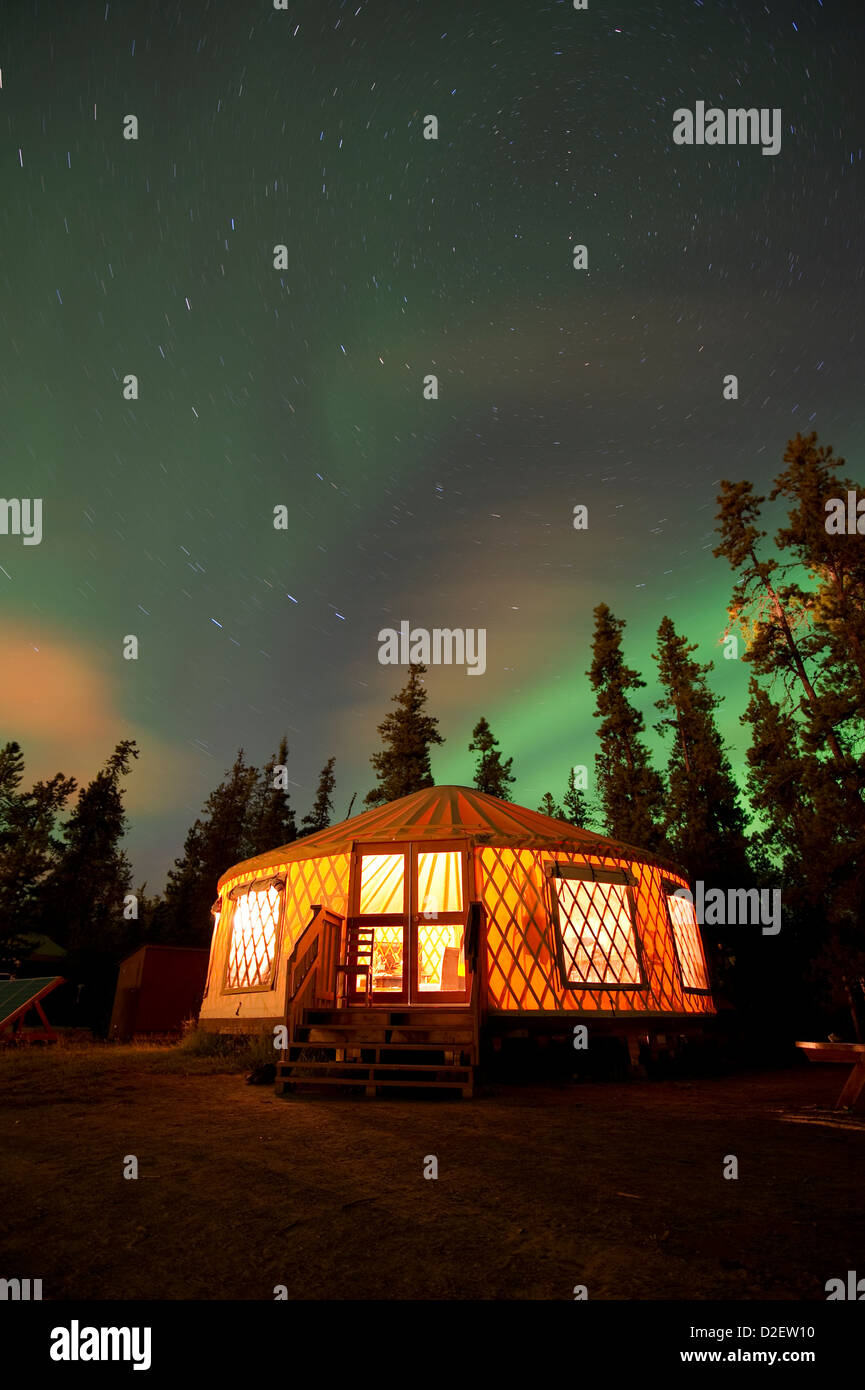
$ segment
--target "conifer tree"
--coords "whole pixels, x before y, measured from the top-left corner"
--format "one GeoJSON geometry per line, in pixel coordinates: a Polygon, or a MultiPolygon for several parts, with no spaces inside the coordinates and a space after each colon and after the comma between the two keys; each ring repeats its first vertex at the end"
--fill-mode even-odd
{"type": "Polygon", "coordinates": [[[810,760],[804,754],[797,724],[769,695],[752,675],[749,684],[749,702],[740,722],[751,726],[751,741],[746,756],[748,766],[747,787],[749,801],[759,824],[752,837],[756,864],[765,876],[779,875],[788,893],[803,884],[814,817],[810,760]]]}
{"type": "Polygon", "coordinates": [[[749,797],[763,824],[757,842],[783,886],[787,936],[799,942],[823,996],[846,997],[855,1019],[857,1006],[863,1013],[861,989],[854,999],[850,982],[862,975],[860,942],[865,928],[865,740],[865,661],[863,657],[865,576],[860,537],[827,530],[827,502],[857,488],[840,473],[845,464],[812,434],[790,440],[771,497],[788,502],[788,522],[774,537],[784,563],[759,559],[757,547],[765,533],[757,529],[760,502],[749,483],[722,483],[718,554],[724,555],[737,573],[733,611],[751,619],[751,638],[745,659],[781,693],[779,705],[754,681],[744,721],[753,727],[749,755],[749,797]]]}
{"type": "Polygon", "coordinates": [[[749,993],[758,1000],[771,1000],[777,978],[786,980],[785,1002],[788,1015],[804,1020],[819,1018],[814,1006],[837,1011],[851,1019],[857,1038],[861,1031],[862,994],[855,984],[865,971],[861,926],[861,850],[858,830],[850,821],[842,782],[825,775],[826,767],[805,750],[796,720],[751,678],[749,704],[741,719],[751,727],[751,744],[747,754],[749,799],[760,824],[752,839],[752,858],[762,883],[781,890],[783,929],[760,976],[759,938],[745,937],[737,951],[740,970],[749,972],[749,993]]]}
{"type": "Polygon", "coordinates": [[[127,776],[139,752],[134,740],[122,740],[93,780],[79,792],[77,803],[63,830],[63,845],[59,861],[45,884],[46,930],[49,922],[55,925],[51,935],[72,954],[89,958],[110,954],[123,947],[127,929],[124,924],[124,896],[129,892],[132,879],[130,862],[121,846],[127,827],[121,780],[127,776]]]}
{"type": "Polygon", "coordinates": [[[596,606],[592,664],[588,674],[597,698],[596,718],[601,721],[598,732],[600,751],[596,756],[597,783],[608,834],[631,845],[656,850],[663,848],[663,782],[651,764],[649,753],[642,739],[644,724],[643,716],[628,699],[628,692],[646,687],[637,671],[625,665],[621,648],[624,621],[616,618],[606,604],[596,606]]]}
{"type": "Polygon", "coordinates": [[[591,829],[595,818],[595,810],[584,790],[576,786],[574,767],[570,767],[567,788],[563,798],[562,818],[577,827],[591,829]]]}
{"type": "Polygon", "coordinates": [[[792,557],[800,572],[809,576],[806,585],[790,584],[788,590],[809,622],[800,644],[817,692],[818,717],[807,706],[808,722],[803,732],[805,748],[820,758],[828,730],[836,730],[845,759],[826,765],[826,772],[841,778],[865,840],[865,807],[861,804],[865,783],[865,548],[860,534],[837,530],[827,515],[835,498],[846,514],[848,493],[860,494],[854,481],[842,475],[846,460],[834,457],[831,446],[818,446],[816,432],[789,440],[783,459],[787,467],[777,476],[770,500],[782,497],[788,502],[788,524],[777,531],[776,546],[792,557]]]}
{"type": "Polygon", "coordinates": [[[19,791],[24,772],[23,754],[18,742],[9,742],[0,751],[0,969],[13,969],[28,953],[27,935],[44,930],[42,899],[46,883],[63,850],[56,819],[76,789],[76,780],[57,774],[49,780],[36,782],[29,791],[19,791]]]}
{"type": "Polygon", "coordinates": [[[738,576],[733,592],[732,612],[737,615],[755,614],[746,658],[758,673],[769,676],[780,675],[788,684],[797,682],[801,694],[797,704],[807,722],[807,736],[815,747],[825,744],[838,767],[843,768],[847,761],[831,711],[823,705],[806,662],[810,643],[796,632],[807,619],[808,604],[799,585],[782,583],[789,566],[782,568],[774,558],[760,559],[756,549],[766,533],[757,526],[764,497],[755,495],[752,483],[722,480],[719,498],[718,529],[722,540],[712,553],[727,560],[738,576]]]}
{"type": "Polygon", "coordinates": [[[286,784],[286,771],[289,752],[286,737],[282,737],[277,754],[270,757],[262,770],[256,787],[251,797],[248,811],[246,836],[250,856],[263,853],[290,843],[297,837],[295,814],[291,806],[286,784]]]}
{"type": "Polygon", "coordinates": [[[364,804],[371,806],[382,804],[433,785],[430,757],[431,746],[443,744],[444,740],[438,731],[438,720],[426,714],[427,691],[422,680],[427,668],[421,663],[411,663],[406,683],[393,699],[396,709],[389,713],[377,728],[385,747],[369,759],[378,778],[378,785],[367,794],[364,804]]]}
{"type": "Polygon", "coordinates": [[[487,718],[481,717],[472,732],[472,740],[469,745],[469,751],[477,751],[480,755],[476,766],[473,784],[479,791],[506,801],[512,801],[508,785],[516,781],[511,772],[513,759],[509,758],[503,762],[497,739],[493,736],[487,718]]]}
{"type": "Polygon", "coordinates": [[[565,819],[563,811],[548,790],[544,795],[537,809],[539,813],[549,816],[555,819],[561,820],[565,819]]]}
{"type": "Polygon", "coordinates": [[[162,918],[166,935],[177,944],[209,945],[212,935],[213,921],[210,910],[216,895],[218,880],[227,869],[257,851],[249,844],[249,812],[258,779],[257,770],[246,763],[242,748],[222,783],[208,797],[201,815],[187,833],[183,853],[169,872],[162,918]]]}
{"type": "Polygon", "coordinates": [[[846,502],[848,492],[862,493],[852,480],[842,475],[846,460],[834,456],[832,446],[818,445],[816,431],[804,437],[800,433],[789,441],[784,455],[785,469],[776,477],[769,501],[782,497],[789,503],[788,522],[776,535],[776,545],[792,554],[800,568],[815,578],[817,585],[799,593],[801,600],[809,601],[816,639],[809,651],[833,672],[851,706],[848,713],[841,706],[836,714],[840,721],[854,712],[860,720],[865,710],[865,548],[859,534],[838,533],[832,528],[828,530],[827,503],[836,498],[846,502]]]}
{"type": "Polygon", "coordinates": [[[315,800],[310,812],[301,820],[301,836],[317,833],[325,829],[330,825],[333,812],[332,796],[335,784],[334,768],[335,764],[335,757],[331,756],[321,771],[315,800]]]}
{"type": "Polygon", "coordinates": [[[751,878],[746,853],[745,820],[732,770],[714,717],[721,700],[709,688],[706,678],[713,664],[698,664],[691,655],[698,648],[677,634],[672,621],[666,616],[659,625],[656,658],[664,697],[655,704],[666,716],[656,727],[659,732],[673,735],[666,780],[665,834],[674,856],[692,876],[718,887],[741,886],[751,878]]]}

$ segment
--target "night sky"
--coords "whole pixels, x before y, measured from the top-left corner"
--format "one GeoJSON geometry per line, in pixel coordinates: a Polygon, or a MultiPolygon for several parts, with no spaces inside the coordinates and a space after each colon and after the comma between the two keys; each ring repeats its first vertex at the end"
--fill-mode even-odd
{"type": "MultiPolygon", "coordinates": [[[[487,629],[487,673],[430,668],[430,707],[447,741],[432,757],[437,782],[471,781],[470,730],[483,713],[516,765],[515,799],[534,808],[546,789],[561,797],[571,764],[593,765],[596,744],[588,679],[593,606],[604,600],[627,623],[625,657],[653,682],[655,632],[665,613],[712,660],[733,762],[741,770],[747,664],[723,660],[720,642],[733,575],[711,552],[719,479],[747,477],[767,491],[791,434],[815,428],[858,472],[863,441],[862,60],[865,19],[859,2],[737,3],[525,3],[309,0],[278,12],[270,0],[4,1],[0,18],[0,269],[2,496],[44,499],[42,544],[0,535],[0,738],[22,742],[30,775],[93,776],[119,738],[136,738],[142,754],[127,783],[134,873],[154,890],[239,745],[258,763],[288,734],[293,805],[305,814],[324,760],[336,755],[336,820],[372,786],[376,728],[406,673],[378,664],[378,629],[399,624],[487,629]],[[696,104],[782,108],[782,148],[674,146],[673,111],[696,104]],[[722,400],[724,374],[739,375],[739,401],[722,400]],[[589,271],[572,269],[573,244],[588,245],[589,271]],[[423,400],[425,374],[438,374],[439,400],[423,400]],[[589,506],[589,530],[572,529],[577,503],[589,506]],[[123,660],[125,635],[138,635],[140,659],[123,660]],[[123,400],[126,374],[139,376],[139,400],[123,400]],[[274,245],[288,245],[288,270],[273,269],[274,245]],[[138,141],[122,138],[125,115],[138,116],[138,141]],[[438,116],[439,140],[423,139],[425,115],[438,116]],[[288,530],[273,529],[276,505],[288,506],[288,530]]],[[[653,724],[654,682],[641,706],[653,724]]]]}

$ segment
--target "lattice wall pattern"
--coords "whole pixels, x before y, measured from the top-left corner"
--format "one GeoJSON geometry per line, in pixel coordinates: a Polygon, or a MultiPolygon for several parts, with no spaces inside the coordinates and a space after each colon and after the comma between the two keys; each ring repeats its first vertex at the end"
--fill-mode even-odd
{"type": "Polygon", "coordinates": [[[305,860],[286,866],[286,906],[283,954],[286,958],[310,920],[312,905],[319,903],[341,916],[346,916],[350,859],[346,853],[334,856],[305,860]]]}
{"type": "MultiPolygon", "coordinates": [[[[310,920],[312,906],[319,903],[341,916],[346,914],[350,857],[345,853],[288,864],[279,872],[285,876],[285,907],[279,959],[273,963],[276,970],[283,967],[295,943],[310,920]]],[[[231,971],[233,906],[227,896],[229,891],[255,880],[261,874],[253,871],[224,886],[227,909],[223,913],[226,934],[223,938],[231,971]]],[[[232,986],[227,983],[226,988],[240,988],[253,986],[232,986]]]]}
{"type": "Polygon", "coordinates": [[[373,966],[373,984],[375,988],[385,988],[386,979],[402,972],[404,943],[404,933],[402,924],[390,924],[376,923],[374,927],[373,966]]]}
{"type": "Polygon", "coordinates": [[[626,885],[560,878],[553,880],[552,891],[556,894],[566,980],[570,984],[604,985],[641,984],[641,979],[634,925],[631,914],[631,902],[626,885]]]}
{"type": "Polygon", "coordinates": [[[253,989],[269,984],[274,958],[282,895],[281,891],[274,886],[266,890],[248,891],[234,902],[233,922],[226,983],[228,989],[253,989]]]}
{"type": "Polygon", "coordinates": [[[684,985],[686,989],[704,990],[708,988],[708,982],[704,956],[694,904],[691,900],[671,893],[667,898],[684,985]]]}
{"type": "Polygon", "coordinates": [[[583,864],[590,862],[581,854],[485,847],[476,851],[477,884],[487,912],[487,947],[490,1008],[512,1011],[662,1012],[699,1013],[714,1011],[710,996],[685,992],[678,969],[661,873],[656,867],[633,862],[609,859],[593,861],[599,867],[630,871],[635,875],[636,930],[642,950],[645,986],[632,989],[563,988],[559,979],[549,885],[544,878],[544,862],[583,864]]]}
{"type": "MultiPolygon", "coordinates": [[[[423,987],[440,987],[442,982],[441,977],[445,949],[462,946],[462,928],[454,923],[419,920],[418,926],[419,984],[423,987]]],[[[464,966],[461,959],[460,982],[461,987],[464,980],[464,966]]]]}
{"type": "Polygon", "coordinates": [[[361,857],[361,879],[359,899],[359,915],[382,915],[390,913],[400,913],[404,910],[405,892],[405,855],[401,853],[364,853],[361,857]]]}

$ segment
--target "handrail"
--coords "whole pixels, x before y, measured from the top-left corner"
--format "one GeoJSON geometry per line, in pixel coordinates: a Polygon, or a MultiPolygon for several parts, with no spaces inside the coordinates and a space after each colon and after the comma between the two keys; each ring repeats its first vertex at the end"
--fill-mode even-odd
{"type": "Polygon", "coordinates": [[[312,906],[312,916],[295,943],[287,962],[287,1009],[290,1037],[294,1037],[294,1027],[308,999],[319,997],[332,1005],[336,1004],[336,967],[338,963],[343,918],[321,904],[312,906]]]}
{"type": "Polygon", "coordinates": [[[472,981],[469,1003],[472,1022],[474,1060],[479,1061],[479,1048],[481,1015],[485,1010],[486,997],[484,972],[486,959],[486,916],[483,901],[475,900],[468,905],[464,941],[466,965],[471,969],[472,981]]]}
{"type": "Polygon", "coordinates": [[[333,931],[342,926],[342,918],[321,904],[312,905],[312,916],[295,943],[287,961],[287,969],[289,981],[289,1000],[295,996],[317,954],[317,945],[322,935],[322,927],[330,927],[333,931]],[[307,945],[307,939],[314,928],[317,928],[315,935],[307,945]],[[301,947],[306,948],[301,956],[301,947]]]}

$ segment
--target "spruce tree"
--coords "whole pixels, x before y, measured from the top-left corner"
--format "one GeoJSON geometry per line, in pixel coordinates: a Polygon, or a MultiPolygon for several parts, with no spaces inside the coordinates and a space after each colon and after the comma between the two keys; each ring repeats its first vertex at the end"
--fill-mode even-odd
{"type": "Polygon", "coordinates": [[[76,780],[57,774],[49,780],[36,782],[29,791],[19,791],[25,769],[23,755],[18,742],[10,742],[0,750],[0,969],[13,970],[33,946],[26,939],[27,935],[44,930],[46,914],[42,904],[46,883],[59,861],[63,846],[56,821],[76,787],[76,780]]]}
{"type": "Polygon", "coordinates": [[[768,1007],[782,1012],[781,1026],[823,1027],[818,1006],[834,1010],[840,1003],[845,1012],[854,1005],[846,985],[857,973],[855,938],[860,936],[856,867],[852,867],[853,901],[845,890],[850,884],[854,831],[849,828],[840,783],[823,775],[822,767],[804,748],[796,720],[751,677],[749,702],[741,722],[751,727],[751,743],[747,753],[747,793],[759,825],[752,835],[752,858],[761,884],[782,894],[782,931],[767,950],[761,936],[740,935],[736,962],[743,985],[734,998],[743,1016],[752,1011],[766,1027],[768,1007]],[[785,979],[783,999],[777,997],[777,980],[785,979]]]}
{"type": "Polygon", "coordinates": [[[336,759],[332,755],[321,770],[315,801],[311,809],[301,821],[301,836],[314,834],[325,829],[330,825],[333,812],[332,796],[335,784],[334,768],[336,759]]]}
{"type": "MultiPolygon", "coordinates": [[[[750,483],[722,483],[718,554],[724,555],[738,575],[733,597],[734,611],[750,620],[750,641],[744,659],[781,694],[777,705],[754,680],[744,722],[751,724],[753,739],[749,755],[749,795],[763,825],[757,840],[783,890],[786,938],[798,942],[809,962],[810,980],[825,997],[846,997],[854,1013],[862,1007],[861,989],[854,998],[851,982],[862,974],[860,942],[865,928],[865,785],[865,694],[863,657],[865,578],[860,537],[827,531],[826,502],[858,489],[840,473],[845,463],[811,434],[790,440],[771,497],[788,502],[788,522],[774,538],[783,560],[761,560],[757,548],[765,533],[757,529],[760,503],[750,483]]],[[[794,970],[797,980],[805,973],[798,964],[794,970]]]]}
{"type": "Polygon", "coordinates": [[[286,770],[289,752],[286,738],[282,737],[277,754],[271,756],[262,770],[248,808],[246,837],[250,856],[264,853],[292,842],[297,836],[295,813],[291,806],[286,784],[286,770]]]}
{"type": "Polygon", "coordinates": [[[122,740],[96,776],[82,791],[63,831],[63,847],[58,863],[49,875],[40,896],[44,914],[42,930],[67,948],[69,958],[64,971],[80,985],[76,1019],[98,1032],[105,1032],[111,1012],[118,962],[134,940],[137,929],[133,919],[126,918],[124,898],[131,890],[132,874],[128,858],[121,846],[127,827],[121,782],[139,753],[134,740],[122,740]]]}
{"type": "Polygon", "coordinates": [[[63,845],[59,861],[45,885],[46,933],[49,922],[56,923],[56,931],[49,932],[72,953],[84,956],[109,955],[125,945],[124,896],[129,892],[132,880],[130,864],[121,844],[127,829],[121,782],[130,772],[132,762],[140,753],[133,740],[122,740],[93,780],[79,792],[77,803],[63,830],[63,845]]]}
{"type": "Polygon", "coordinates": [[[672,621],[666,616],[659,626],[656,658],[664,697],[655,704],[666,716],[655,728],[672,736],[666,780],[667,785],[665,833],[674,856],[692,876],[717,887],[742,886],[751,878],[746,853],[745,820],[732,770],[714,717],[721,700],[709,688],[706,678],[713,664],[698,664],[691,655],[698,648],[677,634],[672,621]]]}
{"type": "Polygon", "coordinates": [[[576,786],[574,768],[570,767],[567,788],[563,798],[563,805],[562,818],[577,827],[591,829],[595,818],[595,810],[584,790],[576,786]]]}
{"type": "Polygon", "coordinates": [[[746,756],[748,768],[747,789],[750,805],[758,820],[758,826],[753,835],[755,865],[766,879],[779,875],[787,893],[800,891],[805,882],[815,818],[812,792],[811,761],[803,751],[797,724],[752,676],[749,683],[749,702],[740,722],[751,727],[751,741],[746,756]]]}
{"type": "Polygon", "coordinates": [[[605,603],[596,607],[592,666],[587,674],[596,693],[600,751],[596,756],[597,786],[609,835],[634,846],[657,850],[664,848],[663,823],[663,782],[651,764],[649,753],[642,739],[644,724],[643,716],[628,699],[628,692],[646,687],[637,671],[625,665],[621,648],[624,621],[616,618],[605,603]]]}
{"type": "Polygon", "coordinates": [[[420,663],[411,663],[406,683],[393,699],[396,709],[387,715],[377,729],[385,747],[369,759],[378,778],[378,785],[366,795],[365,805],[374,806],[394,800],[433,785],[430,757],[431,746],[443,744],[444,740],[438,731],[438,720],[425,713],[427,693],[423,680],[427,667],[420,663]]]}
{"type": "Polygon", "coordinates": [[[548,790],[544,795],[537,809],[539,813],[560,820],[566,819],[562,809],[557,803],[551,793],[548,790]]]}
{"type": "Polygon", "coordinates": [[[497,740],[492,734],[488,721],[481,716],[472,732],[472,740],[468,746],[470,751],[477,751],[480,755],[476,766],[473,784],[479,791],[506,801],[512,801],[508,786],[516,780],[511,773],[513,759],[502,760],[497,740]]]}
{"type": "Polygon", "coordinates": [[[846,503],[848,492],[862,493],[856,482],[842,474],[846,460],[834,456],[832,446],[818,445],[816,431],[804,437],[800,433],[789,441],[784,455],[785,469],[776,477],[769,501],[782,497],[789,503],[788,524],[777,531],[775,545],[793,555],[797,564],[817,582],[799,593],[804,601],[809,601],[815,641],[811,643],[810,653],[831,670],[839,695],[847,701],[848,709],[840,705],[836,715],[840,722],[854,714],[860,721],[865,713],[865,548],[859,535],[827,531],[827,502],[838,497],[846,503]]]}
{"type": "Polygon", "coordinates": [[[825,745],[840,770],[848,765],[832,710],[823,703],[806,662],[811,644],[806,634],[798,632],[807,623],[809,602],[799,585],[783,583],[790,565],[782,566],[774,558],[760,559],[757,546],[767,533],[757,527],[764,497],[756,495],[749,481],[734,483],[723,479],[718,500],[720,507],[717,517],[721,542],[712,553],[727,560],[738,577],[733,590],[732,613],[747,619],[750,614],[750,641],[745,657],[759,674],[784,679],[789,685],[797,683],[800,695],[797,705],[809,725],[807,735],[815,748],[825,745]]]}
{"type": "Polygon", "coordinates": [[[222,783],[210,794],[199,817],[187,833],[182,857],[178,858],[168,876],[164,911],[160,914],[166,938],[178,944],[209,946],[212,934],[213,922],[210,910],[216,894],[218,880],[232,865],[259,852],[249,841],[249,815],[258,779],[257,769],[247,765],[242,748],[222,783]]]}

